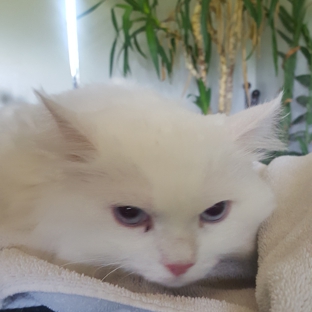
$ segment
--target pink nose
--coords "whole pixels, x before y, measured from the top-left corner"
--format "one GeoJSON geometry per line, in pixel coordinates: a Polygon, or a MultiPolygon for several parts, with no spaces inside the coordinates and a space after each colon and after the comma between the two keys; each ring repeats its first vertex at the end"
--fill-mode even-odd
{"type": "Polygon", "coordinates": [[[169,264],[165,265],[170,272],[176,276],[182,275],[182,274],[186,273],[188,269],[194,265],[194,263],[189,263],[187,264],[169,264]]]}

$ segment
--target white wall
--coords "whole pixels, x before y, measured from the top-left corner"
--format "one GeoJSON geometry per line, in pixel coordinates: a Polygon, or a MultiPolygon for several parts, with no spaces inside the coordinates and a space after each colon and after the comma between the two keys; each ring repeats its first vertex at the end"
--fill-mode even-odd
{"type": "Polygon", "coordinates": [[[35,99],[31,89],[43,87],[48,92],[58,92],[71,87],[71,80],[68,62],[65,11],[64,0],[0,0],[0,36],[1,40],[0,49],[0,92],[7,91],[11,92],[15,96],[31,100],[35,99]]]}

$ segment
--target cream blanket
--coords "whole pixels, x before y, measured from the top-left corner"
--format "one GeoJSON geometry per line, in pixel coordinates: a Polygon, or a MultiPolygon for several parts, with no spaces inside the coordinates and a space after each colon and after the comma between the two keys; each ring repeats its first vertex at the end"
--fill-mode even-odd
{"type": "Polygon", "coordinates": [[[228,280],[228,283],[212,285],[207,282],[177,290],[169,290],[156,285],[151,285],[138,278],[118,279],[119,286],[84,276],[27,255],[16,249],[3,249],[0,253],[0,308],[8,308],[45,305],[55,311],[71,311],[75,312],[98,311],[141,311],[194,311],[250,312],[254,311],[291,312],[307,312],[312,311],[312,154],[304,157],[281,157],[273,161],[268,167],[259,166],[260,173],[268,180],[276,194],[278,202],[278,206],[275,212],[263,225],[260,231],[258,243],[259,249],[258,270],[255,289],[247,279],[228,280]]]}

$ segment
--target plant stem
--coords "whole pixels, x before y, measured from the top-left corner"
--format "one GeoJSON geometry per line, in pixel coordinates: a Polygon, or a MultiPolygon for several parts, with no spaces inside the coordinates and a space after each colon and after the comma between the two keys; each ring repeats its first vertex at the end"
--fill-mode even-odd
{"type": "Polygon", "coordinates": [[[292,101],[293,95],[293,91],[295,75],[295,71],[296,67],[297,59],[296,53],[290,56],[290,57],[286,59],[284,66],[284,92],[282,101],[283,105],[283,111],[284,115],[281,123],[282,129],[285,134],[285,139],[286,139],[291,122],[291,109],[290,105],[292,101]]]}
{"type": "MultiPolygon", "coordinates": [[[[308,150],[309,152],[309,146],[311,141],[310,130],[310,126],[312,123],[312,77],[310,77],[309,95],[308,99],[306,116],[305,131],[305,142],[308,150]]],[[[310,75],[312,75],[312,51],[311,42],[308,43],[310,43],[308,47],[308,48],[310,51],[310,55],[311,59],[309,67],[310,75]]]]}
{"type": "Polygon", "coordinates": [[[284,132],[284,139],[288,139],[288,134],[291,123],[291,103],[293,99],[293,92],[296,66],[297,62],[297,53],[295,49],[298,47],[300,38],[301,38],[301,33],[305,11],[305,4],[306,0],[291,0],[292,10],[292,18],[294,22],[294,30],[292,34],[292,41],[290,44],[290,49],[288,53],[291,51],[294,51],[287,56],[285,60],[284,67],[284,94],[282,102],[283,102],[284,113],[285,115],[281,123],[282,129],[284,132]]]}

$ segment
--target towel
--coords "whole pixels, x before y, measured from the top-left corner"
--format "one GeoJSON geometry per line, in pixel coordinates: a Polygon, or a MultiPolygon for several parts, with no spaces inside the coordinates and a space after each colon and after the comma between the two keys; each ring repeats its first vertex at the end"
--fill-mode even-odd
{"type": "Polygon", "coordinates": [[[225,280],[209,280],[178,289],[170,289],[146,282],[139,277],[116,278],[106,282],[76,273],[34,257],[14,248],[5,248],[0,251],[0,308],[5,309],[44,305],[55,311],[63,312],[110,311],[128,312],[167,311],[190,311],[253,312],[260,311],[307,312],[312,311],[312,154],[302,157],[285,156],[275,159],[269,166],[259,165],[259,174],[270,183],[277,198],[277,207],[274,213],[261,227],[258,238],[258,262],[256,284],[252,282],[252,267],[241,263],[235,263],[235,260],[223,263],[220,268],[225,276],[225,280]]]}
{"type": "Polygon", "coordinates": [[[265,177],[271,184],[277,199],[277,208],[273,214],[263,225],[259,234],[259,252],[256,296],[260,311],[312,311],[312,154],[302,157],[294,157],[286,156],[275,159],[264,172],[265,177]]]}

